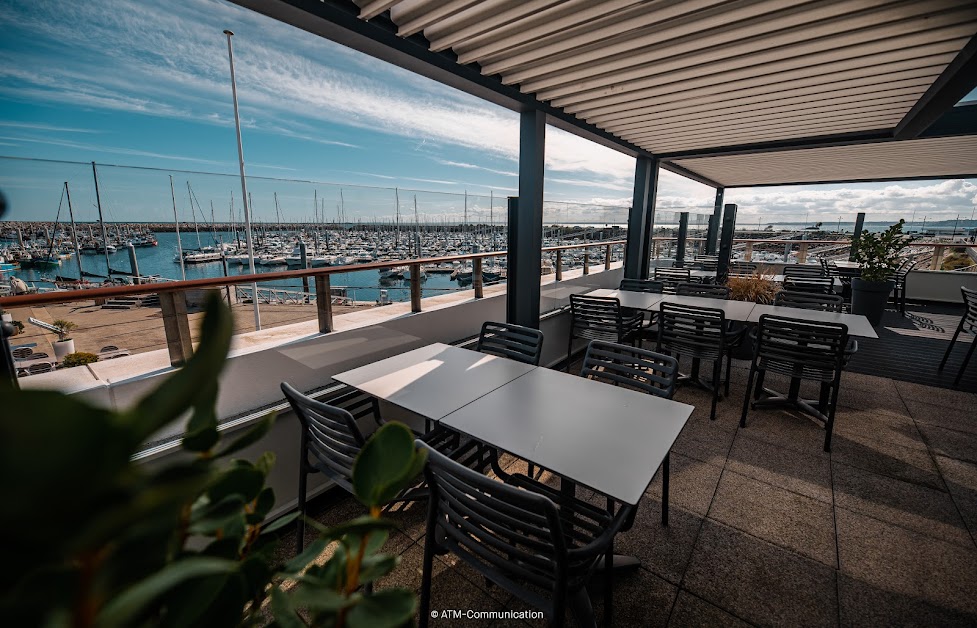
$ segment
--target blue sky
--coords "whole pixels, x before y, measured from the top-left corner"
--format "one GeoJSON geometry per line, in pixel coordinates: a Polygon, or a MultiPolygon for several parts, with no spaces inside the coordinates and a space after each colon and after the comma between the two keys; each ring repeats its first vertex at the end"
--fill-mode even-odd
{"type": "MultiPolygon", "coordinates": [[[[102,202],[109,220],[171,220],[168,170],[236,174],[237,163],[224,28],[233,30],[246,159],[256,218],[275,221],[274,193],[286,220],[314,217],[313,196],[326,216],[334,217],[341,201],[348,216],[370,219],[394,214],[394,191],[355,186],[398,187],[401,212],[412,214],[415,195],[421,218],[459,218],[464,204],[457,195],[468,191],[470,216],[487,220],[490,203],[498,213],[517,185],[518,118],[516,114],[221,0],[175,0],[166,4],[110,0],[97,3],[5,0],[0,26],[0,155],[98,163],[102,202]],[[110,168],[108,164],[156,168],[162,171],[110,168]]],[[[741,203],[741,212],[778,219],[847,220],[865,209],[887,218],[915,212],[935,217],[969,216],[977,199],[977,181],[961,181],[729,190],[726,201],[741,203]]],[[[547,139],[547,220],[623,221],[630,199],[633,159],[550,127],[547,139]]],[[[77,218],[93,220],[94,191],[89,167],[0,159],[0,185],[12,203],[11,219],[53,219],[63,181],[69,180],[77,218]]],[[[180,218],[190,218],[189,184],[206,214],[213,201],[218,219],[228,216],[232,193],[239,213],[240,187],[235,177],[173,173],[180,218]]],[[[707,187],[663,171],[659,195],[660,210],[708,211],[715,192],[707,187]]]]}

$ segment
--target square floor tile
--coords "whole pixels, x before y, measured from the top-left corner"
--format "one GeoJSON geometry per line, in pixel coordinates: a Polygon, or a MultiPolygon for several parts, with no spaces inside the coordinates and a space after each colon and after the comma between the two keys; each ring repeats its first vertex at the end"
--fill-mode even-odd
{"type": "Polygon", "coordinates": [[[835,530],[831,504],[794,493],[726,470],[723,474],[709,517],[779,546],[816,560],[831,567],[836,567],[835,530]]]}
{"type": "MultiPolygon", "coordinates": [[[[701,515],[706,514],[713,499],[722,470],[722,468],[673,452],[670,456],[670,469],[669,500],[670,506],[680,507],[701,515]]],[[[647,495],[660,499],[662,495],[662,472],[660,468],[646,492],[647,495]]]]}
{"type": "Polygon", "coordinates": [[[759,439],[737,437],[728,457],[726,469],[778,487],[826,502],[831,504],[831,480],[829,455],[820,450],[805,453],[783,449],[759,439]]]}
{"type": "Polygon", "coordinates": [[[710,628],[720,626],[727,628],[746,628],[751,625],[742,621],[720,608],[682,589],[678,595],[668,625],[672,628],[710,628]]]}
{"type": "Polygon", "coordinates": [[[947,457],[970,462],[977,462],[977,435],[927,424],[921,423],[919,428],[930,450],[937,454],[947,457]]]}
{"type": "Polygon", "coordinates": [[[674,505],[669,508],[669,526],[662,527],[660,501],[647,497],[640,502],[633,527],[629,530],[621,533],[615,538],[614,549],[616,553],[638,557],[641,562],[642,567],[675,584],[679,583],[686,569],[702,524],[702,517],[674,505]]]}
{"type": "Polygon", "coordinates": [[[914,399],[910,399],[905,401],[913,418],[917,423],[931,425],[972,434],[977,440],[977,412],[971,412],[964,410],[948,408],[931,402],[914,399]]]}
{"type": "Polygon", "coordinates": [[[957,507],[971,533],[973,539],[977,540],[977,464],[937,456],[936,460],[944,480],[957,507]]]}
{"type": "Polygon", "coordinates": [[[879,474],[944,490],[944,486],[929,451],[914,447],[904,447],[884,440],[867,438],[863,435],[852,436],[848,434],[841,433],[834,435],[831,456],[833,461],[840,462],[879,474]]]}
{"type": "Polygon", "coordinates": [[[838,618],[835,570],[820,563],[753,537],[741,531],[707,520],[700,535],[682,588],[750,623],[764,625],[799,626],[835,626],[838,618]]]}
{"type": "Polygon", "coordinates": [[[911,599],[915,598],[953,613],[977,614],[977,548],[964,549],[960,546],[877,520],[839,507],[836,512],[841,571],[852,578],[875,588],[911,599]]]}

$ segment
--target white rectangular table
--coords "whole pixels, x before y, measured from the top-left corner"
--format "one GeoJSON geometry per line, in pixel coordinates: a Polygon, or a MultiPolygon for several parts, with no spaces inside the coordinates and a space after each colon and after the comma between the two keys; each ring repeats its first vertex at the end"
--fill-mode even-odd
{"type": "Polygon", "coordinates": [[[660,295],[664,298],[659,300],[659,304],[664,303],[671,303],[696,307],[719,309],[723,311],[726,320],[739,321],[747,321],[753,309],[756,304],[751,302],[726,300],[714,298],[674,295],[660,295]]]}
{"type": "Polygon", "coordinates": [[[448,414],[504,385],[532,371],[538,367],[441,343],[436,343],[335,375],[333,379],[434,421],[438,421],[448,414]]]}
{"type": "Polygon", "coordinates": [[[561,476],[628,504],[637,504],[693,411],[693,406],[539,367],[442,418],[442,424],[551,470],[561,476]]]}
{"type": "Polygon", "coordinates": [[[877,334],[865,316],[845,313],[827,312],[781,306],[763,305],[757,304],[749,316],[749,322],[759,322],[760,315],[769,314],[816,322],[842,323],[847,325],[849,335],[871,338],[878,338],[877,334]]]}
{"type": "Polygon", "coordinates": [[[587,296],[617,298],[621,306],[627,308],[645,310],[650,310],[654,308],[664,295],[656,293],[651,293],[632,291],[608,289],[599,289],[586,293],[587,296]]]}

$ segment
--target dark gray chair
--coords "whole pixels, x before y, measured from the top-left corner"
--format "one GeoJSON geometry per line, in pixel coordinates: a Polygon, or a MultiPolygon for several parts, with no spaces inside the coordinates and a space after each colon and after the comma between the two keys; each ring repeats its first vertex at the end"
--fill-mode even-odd
{"type": "Polygon", "coordinates": [[[571,327],[568,340],[567,363],[566,371],[569,372],[572,355],[573,339],[580,338],[590,340],[602,340],[620,343],[637,341],[640,334],[644,313],[632,313],[621,308],[619,299],[614,298],[572,294],[570,298],[571,310],[571,327]]]}
{"type": "Polygon", "coordinates": [[[636,292],[654,293],[661,294],[664,290],[664,282],[651,279],[635,279],[625,278],[620,281],[619,289],[622,290],[636,292]]]}
{"type": "Polygon", "coordinates": [[[795,265],[785,265],[783,273],[786,277],[803,277],[818,278],[826,276],[821,265],[793,264],[795,265]]]}
{"type": "Polygon", "coordinates": [[[485,322],[482,327],[476,347],[476,351],[510,359],[535,366],[539,364],[544,336],[540,330],[513,324],[492,322],[485,322]]]}
{"type": "Polygon", "coordinates": [[[975,336],[954,381],[954,386],[958,385],[967,366],[977,346],[977,291],[962,287],[961,288],[966,310],[955,331],[945,354],[937,370],[942,371],[947,361],[957,339],[961,333],[974,334],[975,336]]]}
{"type": "Polygon", "coordinates": [[[829,452],[839,389],[848,343],[848,329],[844,324],[803,320],[765,314],[760,316],[740,425],[745,429],[748,409],[767,406],[786,405],[803,410],[823,423],[826,431],[824,451],[829,452]],[[769,371],[790,377],[790,391],[785,395],[763,387],[765,374],[769,371]],[[815,381],[821,385],[819,400],[806,400],[799,396],[801,380],[815,381]]]}
{"type": "MultiPolygon", "coordinates": [[[[676,380],[678,376],[678,361],[673,357],[638,348],[601,341],[592,341],[587,348],[580,376],[618,386],[622,386],[667,399],[672,399],[676,386],[676,380]]],[[[662,526],[668,526],[669,480],[669,457],[667,453],[662,464],[662,526]]]]}
{"type": "Polygon", "coordinates": [[[834,294],[834,279],[830,277],[801,276],[796,275],[792,276],[784,276],[783,289],[792,292],[802,292],[827,295],[834,294]]]}
{"type": "MultiPolygon", "coordinates": [[[[715,421],[717,404],[720,394],[722,363],[724,356],[730,363],[729,340],[731,335],[728,331],[723,310],[719,309],[695,307],[662,302],[660,306],[657,351],[674,357],[684,355],[692,358],[692,369],[689,375],[680,375],[677,381],[681,383],[693,383],[713,393],[710,418],[715,421]],[[713,361],[713,371],[711,384],[704,381],[699,377],[700,364],[702,360],[713,361]]],[[[727,382],[730,370],[727,366],[727,382]]]]}
{"type": "Polygon", "coordinates": [[[718,263],[719,259],[717,255],[697,255],[694,259],[692,266],[701,270],[714,271],[718,270],[718,263]]]}
{"type": "Polygon", "coordinates": [[[730,275],[739,276],[747,276],[752,275],[757,272],[758,264],[752,262],[748,262],[737,260],[732,260],[729,264],[728,271],[730,275]]]}
{"type": "Polygon", "coordinates": [[[842,312],[844,301],[840,295],[832,294],[823,294],[808,292],[799,292],[782,290],[775,295],[774,306],[781,306],[831,312],[842,312]]]}
{"type": "Polygon", "coordinates": [[[692,279],[690,269],[686,268],[664,267],[659,268],[657,266],[654,270],[654,279],[662,281],[664,285],[664,292],[674,294],[678,284],[683,283],[691,283],[692,279]]]}
{"type": "MultiPolygon", "coordinates": [[[[416,444],[429,452],[425,475],[430,490],[419,614],[421,628],[429,625],[434,557],[436,553],[452,553],[495,585],[545,613],[550,626],[564,626],[567,607],[579,626],[595,626],[594,613],[586,587],[598,563],[613,560],[613,538],[632,517],[633,509],[625,506],[614,514],[522,476],[512,475],[510,484],[489,478],[454,462],[420,440],[416,444]]],[[[612,587],[609,581],[604,586],[606,625],[611,625],[612,587]]]]}
{"type": "Polygon", "coordinates": [[[682,296],[692,296],[727,300],[729,298],[730,290],[726,285],[687,283],[681,283],[676,286],[676,294],[682,296]]]}
{"type": "Polygon", "coordinates": [[[892,276],[892,280],[894,281],[893,294],[894,303],[899,307],[901,314],[905,315],[906,297],[906,283],[908,275],[918,266],[920,262],[912,258],[906,258],[900,265],[892,276]]]}

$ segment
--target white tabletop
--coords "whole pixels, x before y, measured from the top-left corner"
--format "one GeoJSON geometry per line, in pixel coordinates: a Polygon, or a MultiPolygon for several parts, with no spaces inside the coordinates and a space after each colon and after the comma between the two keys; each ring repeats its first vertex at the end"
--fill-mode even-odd
{"type": "Polygon", "coordinates": [[[862,265],[858,262],[854,261],[833,261],[828,264],[833,265],[838,268],[847,269],[860,269],[862,265]]]}
{"type": "Polygon", "coordinates": [[[658,303],[672,303],[690,306],[723,310],[726,320],[739,321],[746,321],[749,319],[751,312],[756,304],[751,302],[727,300],[707,297],[681,296],[679,295],[664,295],[658,303]]]}
{"type": "Polygon", "coordinates": [[[443,424],[546,468],[562,476],[629,504],[637,504],[693,411],[692,406],[540,367],[444,417],[443,424]]]}
{"type": "Polygon", "coordinates": [[[716,270],[690,269],[690,277],[703,278],[714,278],[718,275],[716,270]]]}
{"type": "Polygon", "coordinates": [[[617,298],[622,307],[634,309],[649,310],[654,308],[657,304],[663,298],[663,294],[621,290],[603,289],[599,289],[585,294],[587,296],[617,298]]]}
{"type": "Polygon", "coordinates": [[[769,314],[817,322],[823,322],[842,323],[847,325],[849,335],[873,338],[879,338],[867,318],[861,315],[813,310],[780,306],[765,305],[757,304],[753,310],[748,320],[752,322],[758,322],[761,315],[769,314]]]}
{"type": "Polygon", "coordinates": [[[534,370],[534,366],[441,343],[436,343],[335,375],[333,379],[435,421],[505,384],[534,370]]]}

